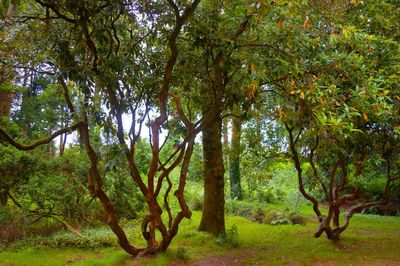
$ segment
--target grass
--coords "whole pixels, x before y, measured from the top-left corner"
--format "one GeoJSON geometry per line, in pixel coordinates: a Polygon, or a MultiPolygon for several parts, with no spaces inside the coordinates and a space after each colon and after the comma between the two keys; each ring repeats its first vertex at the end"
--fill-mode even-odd
{"type": "MultiPolygon", "coordinates": [[[[305,225],[268,225],[252,222],[245,218],[228,215],[226,219],[226,227],[231,229],[233,225],[237,226],[239,247],[236,248],[228,245],[221,245],[210,235],[196,231],[202,213],[194,212],[192,219],[184,221],[176,238],[167,252],[156,257],[133,259],[117,247],[85,249],[69,248],[39,248],[25,247],[19,250],[8,250],[0,252],[0,265],[51,265],[170,265],[174,262],[181,262],[190,265],[197,263],[201,265],[213,264],[230,264],[237,263],[241,265],[347,265],[400,265],[400,217],[384,217],[369,215],[357,215],[352,218],[349,228],[344,232],[340,241],[332,242],[323,237],[316,239],[312,237],[316,227],[316,222],[311,220],[305,225]]],[[[305,216],[312,213],[304,207],[305,216]]]]}
{"type": "Polygon", "coordinates": [[[91,249],[91,250],[72,248],[62,248],[58,249],[42,248],[39,249],[35,248],[27,248],[17,251],[4,251],[0,253],[0,265],[14,266],[15,265],[25,265],[29,266],[33,265],[37,266],[42,265],[44,266],[51,265],[121,265],[131,258],[126,254],[122,250],[112,247],[114,248],[91,249]]]}

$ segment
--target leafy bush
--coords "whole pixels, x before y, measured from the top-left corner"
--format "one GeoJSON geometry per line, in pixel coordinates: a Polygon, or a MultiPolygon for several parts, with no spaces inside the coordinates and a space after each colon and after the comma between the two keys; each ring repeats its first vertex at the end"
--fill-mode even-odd
{"type": "Polygon", "coordinates": [[[250,199],[266,203],[273,203],[281,201],[293,201],[291,200],[299,194],[295,171],[292,164],[286,161],[275,163],[270,165],[263,161],[260,165],[255,166],[249,162],[243,162],[243,188],[246,196],[250,199]]]}
{"type": "Polygon", "coordinates": [[[262,223],[267,224],[279,224],[279,222],[276,222],[285,219],[287,219],[285,213],[280,211],[274,210],[268,210],[264,212],[263,221],[262,223]]]}
{"type": "Polygon", "coordinates": [[[304,225],[306,224],[306,218],[303,216],[299,214],[295,213],[291,213],[288,218],[290,220],[291,224],[295,224],[304,225]]]}
{"type": "Polygon", "coordinates": [[[203,180],[203,173],[204,175],[203,167],[204,169],[203,162],[203,153],[202,149],[200,145],[195,145],[194,149],[190,163],[188,173],[189,179],[193,181],[197,181],[198,182],[203,180]]]}
{"type": "Polygon", "coordinates": [[[2,206],[0,209],[0,224],[5,224],[11,222],[12,222],[13,219],[15,215],[15,213],[11,207],[7,205],[6,206],[2,206]]]}
{"type": "Polygon", "coordinates": [[[240,216],[249,218],[250,219],[254,218],[254,216],[264,211],[263,207],[262,207],[256,203],[251,203],[244,201],[228,200],[225,205],[225,212],[240,216]]]}
{"type": "Polygon", "coordinates": [[[26,222],[24,218],[19,210],[15,209],[8,205],[0,207],[0,243],[8,245],[15,241],[23,238],[26,234],[25,230],[26,222]]]}
{"type": "Polygon", "coordinates": [[[115,236],[112,231],[107,228],[88,228],[81,231],[82,235],[81,237],[67,231],[61,231],[54,234],[49,237],[37,237],[33,239],[27,241],[33,241],[35,244],[53,247],[57,248],[62,247],[93,248],[104,247],[111,247],[117,245],[117,240],[115,236]]]}
{"type": "Polygon", "coordinates": [[[253,221],[256,221],[263,224],[298,224],[302,225],[306,224],[307,219],[303,216],[292,210],[294,208],[287,208],[283,211],[280,210],[270,209],[259,203],[254,203],[243,201],[236,201],[232,200],[226,202],[225,209],[227,213],[229,213],[240,216],[245,217],[253,221]]]}
{"type": "Polygon", "coordinates": [[[23,232],[19,226],[17,224],[13,223],[8,223],[10,224],[3,224],[1,225],[0,234],[0,243],[7,245],[17,240],[22,238],[24,236],[23,232]]]}
{"type": "Polygon", "coordinates": [[[187,185],[187,188],[185,192],[185,197],[190,209],[193,210],[202,210],[203,208],[204,199],[203,194],[203,188],[201,184],[193,182],[189,182],[191,183],[187,185]]]}

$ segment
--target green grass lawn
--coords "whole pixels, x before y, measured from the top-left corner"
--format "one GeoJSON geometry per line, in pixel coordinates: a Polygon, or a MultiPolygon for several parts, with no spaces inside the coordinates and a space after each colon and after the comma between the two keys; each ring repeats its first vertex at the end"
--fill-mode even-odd
{"type": "Polygon", "coordinates": [[[242,217],[227,216],[227,229],[235,225],[238,231],[237,239],[239,246],[235,248],[228,244],[222,245],[209,235],[196,231],[202,213],[194,212],[191,220],[184,221],[176,238],[167,252],[156,257],[133,259],[117,247],[91,249],[27,247],[7,250],[0,252],[0,265],[124,265],[220,265],[360,265],[400,265],[400,217],[384,217],[369,215],[356,215],[351,221],[350,227],[343,234],[341,240],[335,243],[328,240],[324,237],[316,240],[313,236],[317,221],[310,219],[306,225],[269,225],[259,224],[242,217]]]}

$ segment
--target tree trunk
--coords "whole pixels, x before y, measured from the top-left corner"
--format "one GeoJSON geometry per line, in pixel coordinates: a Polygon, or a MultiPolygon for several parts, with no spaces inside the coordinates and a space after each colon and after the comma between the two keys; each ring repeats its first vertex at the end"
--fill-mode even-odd
{"type": "Polygon", "coordinates": [[[199,229],[201,231],[205,231],[217,236],[222,233],[225,233],[224,206],[224,170],[221,135],[222,121],[220,116],[202,131],[203,136],[202,140],[203,142],[204,164],[204,199],[203,212],[199,229]]]}
{"type": "MultiPolygon", "coordinates": [[[[12,102],[13,98],[13,93],[9,91],[2,89],[0,89],[0,117],[9,117],[12,102]]],[[[13,69],[9,66],[6,64],[0,66],[0,84],[3,84],[10,81],[12,79],[13,69]]],[[[9,3],[8,6],[6,15],[4,18],[7,23],[12,24],[15,22],[12,19],[18,6],[17,4],[13,3],[9,3]]],[[[11,50],[7,48],[8,52],[11,50]]]]}
{"type": "MultiPolygon", "coordinates": [[[[1,90],[0,91],[0,118],[4,116],[7,120],[9,117],[11,108],[12,98],[12,93],[7,91],[1,90]]],[[[8,195],[9,189],[7,188],[2,189],[4,190],[0,190],[0,206],[5,206],[7,203],[8,199],[8,195]]],[[[0,71],[0,84],[4,83],[3,76],[1,70],[0,71]]]]}
{"type": "Polygon", "coordinates": [[[59,151],[59,157],[62,157],[64,153],[66,143],[68,134],[66,132],[65,134],[61,134],[60,136],[59,151]]]}
{"type": "Polygon", "coordinates": [[[0,191],[0,206],[5,206],[7,204],[8,198],[8,191],[0,191]]]}
{"type": "Polygon", "coordinates": [[[12,93],[10,92],[0,90],[0,117],[4,116],[7,117],[9,116],[11,108],[12,100],[12,93]]]}
{"type": "MultiPolygon", "coordinates": [[[[230,194],[232,199],[242,200],[242,193],[240,171],[240,155],[241,149],[240,151],[241,139],[241,130],[242,122],[240,117],[233,117],[232,122],[231,148],[229,155],[229,166],[230,188],[230,194]]],[[[236,103],[233,109],[233,114],[237,115],[240,107],[236,103]]]]}

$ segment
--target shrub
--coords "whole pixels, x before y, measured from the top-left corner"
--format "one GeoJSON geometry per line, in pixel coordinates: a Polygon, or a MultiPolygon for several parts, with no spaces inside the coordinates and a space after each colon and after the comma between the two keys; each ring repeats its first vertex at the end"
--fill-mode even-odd
{"type": "Polygon", "coordinates": [[[185,197],[191,210],[202,210],[203,208],[204,197],[203,196],[203,189],[202,185],[194,182],[189,182],[191,183],[187,185],[187,189],[185,193],[185,197]]]}
{"type": "Polygon", "coordinates": [[[0,208],[0,243],[7,245],[19,239],[23,238],[25,234],[23,228],[23,217],[9,206],[6,205],[0,208]]]}
{"type": "Polygon", "coordinates": [[[253,221],[256,221],[263,224],[298,224],[302,225],[306,224],[307,219],[299,214],[298,215],[297,211],[290,210],[294,208],[287,208],[287,210],[283,211],[271,209],[267,209],[264,205],[242,201],[235,201],[227,201],[225,208],[226,212],[229,213],[240,216],[245,217],[253,221]]]}
{"type": "Polygon", "coordinates": [[[254,208],[255,208],[254,205],[244,201],[228,200],[225,205],[225,211],[228,213],[232,213],[232,214],[244,217],[250,218],[251,215],[254,208]]]}
{"type": "Polygon", "coordinates": [[[6,245],[6,246],[15,241],[22,238],[24,235],[24,233],[20,226],[17,225],[19,224],[12,222],[14,223],[2,224],[0,226],[0,242],[6,245]]]}
{"type": "Polygon", "coordinates": [[[276,224],[276,221],[283,220],[281,219],[286,219],[285,214],[279,211],[273,210],[269,210],[264,213],[264,215],[263,222],[261,223],[268,224],[276,224]]]}
{"type": "Polygon", "coordinates": [[[81,237],[67,231],[61,231],[54,234],[49,237],[37,237],[27,241],[33,242],[36,244],[41,245],[48,246],[56,248],[63,247],[91,248],[106,247],[111,247],[117,245],[117,240],[114,234],[107,228],[87,228],[81,231],[82,235],[81,237]]]}
{"type": "Polygon", "coordinates": [[[305,217],[301,215],[296,213],[291,213],[293,214],[290,214],[288,218],[292,224],[294,224],[305,225],[306,223],[306,219],[305,217]]]}

